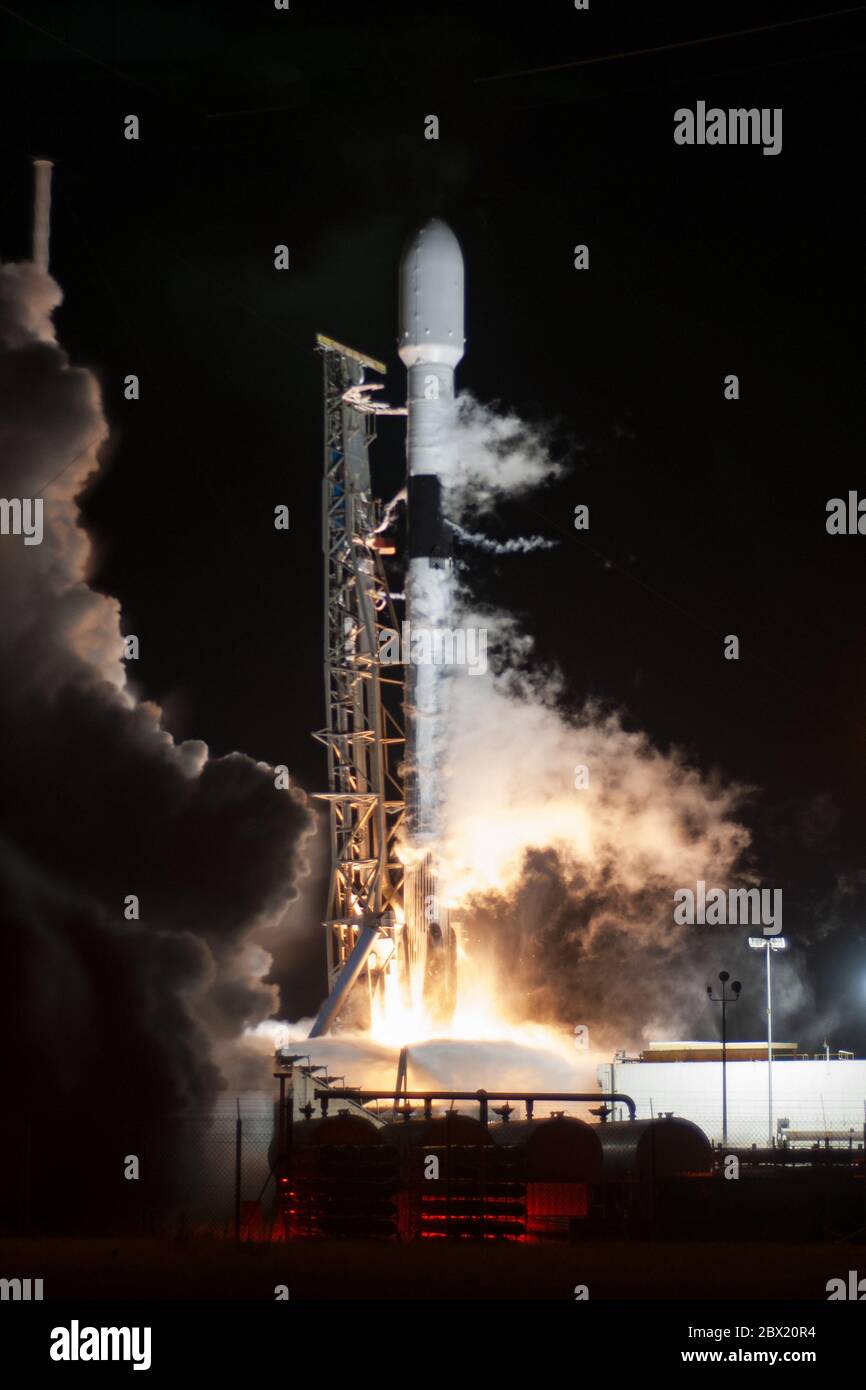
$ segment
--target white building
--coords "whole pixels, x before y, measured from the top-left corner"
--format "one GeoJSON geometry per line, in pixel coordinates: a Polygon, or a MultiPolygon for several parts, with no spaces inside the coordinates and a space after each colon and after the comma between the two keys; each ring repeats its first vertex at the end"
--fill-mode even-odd
{"type": "MultiPolygon", "coordinates": [[[[774,1042],[772,1070],[772,1131],[777,1141],[800,1146],[828,1142],[863,1147],[866,1130],[866,1060],[856,1060],[851,1053],[829,1053],[811,1059],[796,1053],[796,1044],[774,1042]]],[[[627,1094],[635,1101],[639,1120],[670,1112],[699,1124],[711,1140],[721,1144],[723,1088],[720,1042],[685,1042],[651,1043],[637,1058],[618,1053],[612,1062],[598,1067],[597,1076],[602,1091],[627,1094]]],[[[732,1043],[727,1045],[727,1132],[729,1146],[768,1146],[770,1129],[767,1043],[732,1043]]],[[[616,1105],[613,1119],[629,1118],[626,1106],[616,1105]]]]}

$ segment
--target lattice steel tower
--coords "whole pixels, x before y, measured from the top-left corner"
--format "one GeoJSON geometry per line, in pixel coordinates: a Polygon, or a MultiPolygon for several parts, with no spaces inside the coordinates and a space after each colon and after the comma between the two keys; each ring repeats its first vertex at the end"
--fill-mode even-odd
{"type": "Polygon", "coordinates": [[[402,667],[381,663],[381,630],[399,631],[377,535],[383,509],[371,491],[369,455],[377,414],[406,414],[373,401],[370,393],[381,387],[364,383],[365,368],[384,375],[385,365],[319,334],[316,341],[324,367],[324,450],[323,545],[325,560],[325,686],[327,726],[314,735],[327,749],[329,790],[320,796],[330,804],[330,869],[326,926],[329,994],[316,1020],[310,1036],[322,1035],[345,1010],[352,993],[352,1022],[365,1027],[376,991],[385,987],[390,975],[398,985],[407,957],[402,908],[403,866],[397,857],[395,841],[405,812],[399,767],[404,751],[402,667]]]}

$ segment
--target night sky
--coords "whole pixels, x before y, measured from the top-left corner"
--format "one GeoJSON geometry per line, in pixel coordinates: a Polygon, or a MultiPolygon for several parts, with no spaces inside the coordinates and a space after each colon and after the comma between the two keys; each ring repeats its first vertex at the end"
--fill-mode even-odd
{"type": "MultiPolygon", "coordinates": [[[[0,256],[27,255],[32,154],[55,159],[52,270],[66,292],[57,327],[69,356],[100,376],[113,440],[83,507],[98,554],[93,584],[122,601],[124,630],[141,638],[136,690],[164,705],[172,734],[289,767],[308,792],[324,788],[324,755],[309,733],[324,723],[320,531],[321,367],[311,345],[318,330],[388,362],[387,399],[400,401],[405,379],[396,355],[397,265],[403,240],[420,218],[439,214],[458,232],[467,265],[467,349],[458,384],[546,429],[567,469],[561,481],[498,513],[496,535],[539,533],[562,541],[556,551],[471,563],[478,593],[517,615],[536,640],[536,659],[562,668],[570,701],[596,696],[663,747],[680,746],[697,766],[754,788],[745,817],[762,883],[784,888],[786,934],[804,950],[820,1008],[839,1003],[843,1022],[831,1045],[866,1050],[866,612],[866,536],[827,536],[826,500],[865,488],[863,407],[863,104],[866,9],[805,24],[834,6],[752,3],[684,7],[554,3],[505,10],[501,5],[313,4],[109,4],[54,2],[0,11],[0,256]],[[774,158],[755,148],[680,148],[673,143],[673,111],[701,100],[722,107],[782,107],[783,150],[774,158]],[[570,525],[575,504],[591,507],[588,535],[570,525]],[[273,530],[276,504],[291,506],[291,532],[273,530]],[[275,244],[290,245],[291,271],[273,270],[275,244]],[[141,376],[141,401],[124,401],[123,378],[141,376]],[[740,635],[741,660],[722,659],[727,633],[740,635]],[[575,244],[589,244],[590,271],[573,269],[575,244]],[[741,400],[723,399],[725,374],[739,375],[741,400]],[[140,141],[122,138],[128,113],[141,118],[140,141]],[[440,116],[440,140],[423,139],[426,114],[440,116]]],[[[324,985],[320,939],[286,981],[286,1009],[313,1010],[324,985]]],[[[401,439],[386,423],[374,462],[382,496],[399,486],[401,439]]]]}

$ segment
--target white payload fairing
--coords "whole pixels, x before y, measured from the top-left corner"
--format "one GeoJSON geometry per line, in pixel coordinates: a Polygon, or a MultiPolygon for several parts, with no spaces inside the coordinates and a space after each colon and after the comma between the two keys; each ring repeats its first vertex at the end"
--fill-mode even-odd
{"type": "Polygon", "coordinates": [[[442,897],[435,852],[442,835],[451,672],[440,661],[443,633],[452,631],[454,584],[450,533],[442,508],[447,477],[454,474],[454,372],[464,353],[464,264],[457,237],[444,222],[434,219],[421,226],[407,244],[400,266],[399,354],[407,370],[407,462],[408,558],[405,590],[410,657],[406,667],[406,762],[405,767],[406,837],[409,853],[404,892],[407,937],[431,1006],[446,1014],[454,1004],[455,942],[442,897]],[[415,659],[420,634],[427,634],[425,660],[415,659]]]}

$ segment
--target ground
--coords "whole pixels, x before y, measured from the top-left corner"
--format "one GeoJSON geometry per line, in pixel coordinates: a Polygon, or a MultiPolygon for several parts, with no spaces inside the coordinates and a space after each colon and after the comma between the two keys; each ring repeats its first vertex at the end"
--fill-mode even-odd
{"type": "Polygon", "coordinates": [[[290,1300],[438,1300],[575,1300],[575,1286],[586,1284],[590,1300],[826,1300],[828,1279],[847,1278],[849,1269],[866,1271],[864,1245],[581,1243],[536,1246],[415,1244],[307,1241],[235,1244],[230,1240],[60,1239],[5,1240],[0,1245],[3,1277],[42,1278],[45,1300],[90,1299],[273,1300],[277,1285],[288,1286],[290,1300]]]}

